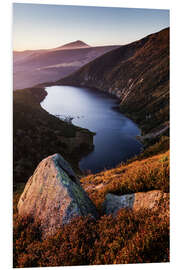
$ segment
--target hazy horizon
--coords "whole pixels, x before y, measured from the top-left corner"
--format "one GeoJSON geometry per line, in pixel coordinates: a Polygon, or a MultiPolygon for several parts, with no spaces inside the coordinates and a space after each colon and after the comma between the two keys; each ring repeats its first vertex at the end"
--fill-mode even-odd
{"type": "Polygon", "coordinates": [[[91,46],[122,45],[127,44],[136,40],[140,39],[149,34],[157,32],[169,26],[169,10],[151,9],[123,8],[98,7],[78,6],[35,4],[29,4],[13,3],[13,50],[17,51],[45,49],[55,48],[77,40],[81,40],[91,46]]]}
{"type": "MultiPolygon", "coordinates": [[[[89,44],[88,44],[82,40],[73,40],[71,41],[67,42],[69,43],[62,44],[58,46],[50,48],[46,48],[42,49],[44,48],[33,49],[31,50],[47,50],[54,49],[62,47],[64,47],[64,45],[67,45],[72,43],[81,41],[81,42],[85,43],[85,44],[90,46],[91,47],[100,47],[104,45],[91,46],[93,45],[89,44]]],[[[24,50],[12,50],[15,52],[32,51],[30,50],[32,49],[26,49],[24,50]]],[[[103,46],[108,46],[106,47],[113,45],[111,46],[115,45],[115,46],[118,44],[108,44],[110,45],[105,45],[103,46]]]]}

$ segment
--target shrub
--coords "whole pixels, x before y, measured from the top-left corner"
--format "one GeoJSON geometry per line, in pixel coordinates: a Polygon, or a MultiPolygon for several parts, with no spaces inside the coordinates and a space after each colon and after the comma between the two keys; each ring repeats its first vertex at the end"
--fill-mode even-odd
{"type": "Polygon", "coordinates": [[[43,240],[39,231],[38,224],[34,225],[31,220],[27,221],[17,220],[14,229],[14,267],[62,266],[81,265],[108,264],[115,264],[128,263],[169,261],[168,250],[169,252],[169,221],[167,217],[158,215],[149,211],[143,211],[135,213],[129,210],[122,209],[116,217],[108,216],[103,216],[97,221],[89,217],[84,218],[82,217],[74,219],[71,223],[63,226],[59,229],[55,235],[43,240]]]}

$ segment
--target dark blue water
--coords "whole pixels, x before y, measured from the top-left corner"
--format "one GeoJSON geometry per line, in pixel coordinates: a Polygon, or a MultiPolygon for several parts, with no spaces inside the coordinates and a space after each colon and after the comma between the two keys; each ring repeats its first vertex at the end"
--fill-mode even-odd
{"type": "Polygon", "coordinates": [[[92,89],[67,86],[52,86],[45,89],[49,93],[41,104],[41,105],[45,110],[54,115],[60,115],[60,118],[73,118],[72,123],[76,125],[90,130],[96,133],[94,137],[94,150],[80,161],[79,166],[82,170],[90,170],[93,172],[97,172],[106,168],[110,168],[114,167],[120,163],[137,154],[142,150],[142,146],[136,138],[137,135],[140,135],[140,130],[136,124],[125,116],[112,108],[112,107],[116,106],[117,100],[106,93],[92,89]]]}

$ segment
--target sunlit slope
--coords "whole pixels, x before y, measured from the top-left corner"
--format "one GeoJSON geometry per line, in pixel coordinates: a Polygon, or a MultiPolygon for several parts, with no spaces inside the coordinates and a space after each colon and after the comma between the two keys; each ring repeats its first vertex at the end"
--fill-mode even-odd
{"type": "MultiPolygon", "coordinates": [[[[122,195],[137,192],[145,192],[151,190],[160,190],[166,192],[164,200],[159,201],[159,205],[156,210],[142,209],[134,211],[127,209],[120,209],[116,216],[108,215],[103,215],[97,220],[90,218],[84,218],[80,217],[72,220],[72,222],[57,230],[56,234],[44,240],[41,238],[38,224],[33,224],[27,220],[22,221],[18,216],[16,206],[21,190],[14,194],[14,267],[27,267],[81,265],[139,263],[162,262],[169,262],[169,157],[169,150],[162,153],[141,160],[137,159],[127,164],[121,165],[116,168],[82,178],[81,181],[83,187],[98,208],[100,215],[102,210],[102,205],[106,194],[110,192],[115,194],[122,195]]],[[[155,146],[149,153],[158,149],[162,151],[160,144],[155,146]]],[[[150,199],[146,205],[153,203],[150,199]]]]}
{"type": "Polygon", "coordinates": [[[112,193],[120,195],[126,194],[130,194],[138,192],[144,192],[152,190],[161,190],[164,192],[169,192],[169,150],[164,153],[156,155],[140,160],[138,159],[129,163],[124,165],[120,165],[115,168],[110,170],[106,170],[96,174],[91,174],[81,179],[81,184],[97,207],[101,210],[102,204],[104,200],[107,193],[112,193]]]}

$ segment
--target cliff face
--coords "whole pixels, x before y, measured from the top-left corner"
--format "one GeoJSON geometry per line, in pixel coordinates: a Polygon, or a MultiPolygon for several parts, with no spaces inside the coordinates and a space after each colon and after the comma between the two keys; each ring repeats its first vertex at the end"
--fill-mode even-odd
{"type": "Polygon", "coordinates": [[[96,59],[68,77],[57,82],[60,84],[74,85],[92,87],[108,92],[116,96],[119,100],[119,109],[128,115],[140,124],[145,133],[156,130],[157,128],[162,129],[167,125],[169,117],[169,28],[148,36],[140,40],[116,49],[96,59]]]}

